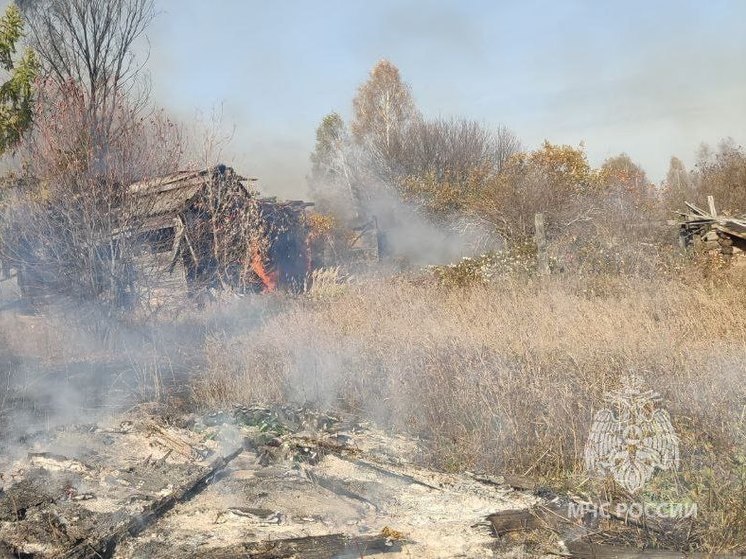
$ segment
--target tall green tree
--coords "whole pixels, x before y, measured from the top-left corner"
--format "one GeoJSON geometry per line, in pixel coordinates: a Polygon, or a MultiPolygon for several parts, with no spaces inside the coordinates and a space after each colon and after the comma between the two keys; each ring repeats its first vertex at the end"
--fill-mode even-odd
{"type": "Polygon", "coordinates": [[[38,71],[38,64],[36,56],[33,50],[27,48],[19,60],[14,60],[19,42],[23,36],[23,18],[15,4],[10,4],[0,19],[0,64],[8,75],[7,79],[0,86],[0,154],[4,153],[18,143],[21,137],[31,124],[32,120],[32,87],[38,71]]]}

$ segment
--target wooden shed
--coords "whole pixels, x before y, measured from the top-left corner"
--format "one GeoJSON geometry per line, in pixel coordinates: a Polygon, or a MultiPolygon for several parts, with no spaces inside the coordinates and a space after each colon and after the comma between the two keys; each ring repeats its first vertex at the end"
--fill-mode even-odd
{"type": "Polygon", "coordinates": [[[179,263],[183,264],[188,288],[193,291],[205,288],[229,288],[242,291],[302,290],[306,282],[310,264],[306,210],[312,203],[300,201],[279,201],[274,198],[261,198],[250,185],[254,180],[240,176],[230,166],[218,165],[213,168],[180,172],[135,183],[127,187],[129,222],[134,223],[133,228],[124,227],[117,235],[135,235],[154,253],[170,252],[169,272],[179,263]]]}

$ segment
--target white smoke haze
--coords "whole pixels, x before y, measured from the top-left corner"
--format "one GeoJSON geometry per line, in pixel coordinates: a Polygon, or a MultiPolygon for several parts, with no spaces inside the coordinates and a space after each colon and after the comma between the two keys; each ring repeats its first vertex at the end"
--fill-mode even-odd
{"type": "MultiPolygon", "coordinates": [[[[164,0],[139,52],[147,57],[155,101],[178,119],[189,122],[196,113],[225,103],[227,116],[236,131],[229,152],[231,162],[242,172],[259,178],[268,193],[290,198],[307,198],[308,154],[313,146],[313,132],[321,116],[335,108],[347,116],[349,97],[374,62],[384,56],[395,61],[412,84],[420,106],[427,115],[467,115],[494,125],[504,121],[520,133],[528,148],[535,148],[544,140],[575,145],[585,141],[592,164],[598,165],[607,157],[624,152],[640,163],[655,183],[664,178],[670,156],[676,155],[692,168],[700,142],[712,144],[729,135],[741,143],[746,114],[740,99],[744,90],[743,75],[736,70],[746,55],[746,46],[740,36],[725,30],[743,11],[741,2],[725,2],[720,8],[664,2],[654,14],[639,4],[613,2],[602,9],[579,3],[561,10],[549,7],[543,20],[530,5],[482,7],[478,15],[452,5],[387,2],[356,8],[334,2],[318,10],[297,3],[286,11],[255,3],[226,3],[219,9],[201,2],[164,0]],[[318,53],[307,46],[316,40],[323,48],[318,53]],[[423,64],[423,60],[438,60],[437,64],[423,64]]],[[[24,9],[40,0],[24,0],[18,4],[24,9]]]]}
{"type": "Polygon", "coordinates": [[[384,237],[385,248],[388,257],[404,259],[412,265],[419,266],[446,264],[463,258],[501,249],[505,245],[492,224],[464,216],[442,219],[437,222],[427,216],[415,202],[406,202],[391,188],[379,188],[367,202],[367,208],[371,215],[375,216],[384,237]]]}
{"type": "Polygon", "coordinates": [[[157,314],[141,317],[114,315],[106,305],[74,301],[56,295],[32,312],[10,281],[4,281],[0,293],[3,303],[0,309],[0,358],[3,372],[0,384],[0,440],[5,453],[12,454],[23,451],[35,438],[72,424],[92,424],[147,401],[185,411],[184,403],[191,401],[191,381],[205,365],[205,346],[215,334],[247,332],[256,327],[278,305],[273,297],[240,299],[229,296],[201,311],[191,303],[171,307],[157,314]]]}
{"type": "Polygon", "coordinates": [[[529,148],[535,148],[544,140],[575,145],[584,140],[595,166],[612,154],[629,153],[656,183],[664,177],[670,155],[676,155],[692,166],[699,142],[713,143],[728,135],[741,142],[745,115],[737,97],[744,90],[743,76],[737,69],[746,52],[741,36],[726,30],[743,14],[740,2],[726,2],[718,7],[664,2],[651,12],[639,3],[611,2],[602,8],[579,3],[563,7],[546,4],[539,14],[533,4],[481,6],[475,11],[464,5],[385,2],[363,7],[331,2],[319,8],[295,4],[285,10],[255,3],[225,4],[219,9],[193,1],[163,3],[163,14],[154,22],[151,62],[156,99],[180,114],[189,115],[197,104],[204,109],[223,101],[229,102],[238,132],[234,143],[239,166],[263,180],[269,192],[303,197],[314,128],[321,116],[336,108],[348,116],[349,97],[376,60],[385,57],[395,61],[413,87],[416,98],[426,115],[467,115],[494,125],[504,122],[519,132],[529,148]],[[202,22],[200,33],[193,33],[193,21],[202,22]]]}
{"type": "MultiPolygon", "coordinates": [[[[505,156],[537,147],[544,140],[575,145],[584,140],[592,167],[624,151],[659,183],[672,152],[692,163],[699,143],[742,134],[746,119],[743,72],[736,71],[746,52],[743,37],[715,42],[710,28],[698,38],[715,43],[715,52],[698,48],[684,24],[675,38],[667,29],[658,43],[648,37],[661,29],[638,14],[624,17],[641,25],[626,34],[589,27],[608,20],[604,7],[565,6],[555,21],[527,20],[537,9],[485,5],[479,18],[457,4],[348,3],[272,5],[256,2],[212,3],[168,0],[140,46],[153,87],[152,110],[159,107],[179,122],[181,167],[206,168],[222,162],[246,177],[257,177],[260,194],[315,201],[319,212],[332,212],[343,236],[366,222],[377,222],[382,261],[364,265],[342,257],[323,262],[332,290],[310,284],[307,292],[250,294],[205,289],[198,297],[188,297],[180,272],[160,278],[175,289],[167,295],[140,271],[146,297],[130,311],[49,292],[33,303],[23,300],[13,278],[0,279],[0,466],[71,426],[96,424],[141,406],[169,422],[245,405],[290,406],[345,413],[422,442],[427,466],[444,470],[526,474],[563,487],[575,487],[582,475],[583,442],[604,393],[630,371],[640,372],[653,389],[663,394],[682,440],[683,471],[673,484],[718,496],[735,510],[744,505],[742,465],[733,468],[746,440],[744,368],[746,361],[746,310],[742,296],[743,269],[713,267],[674,248],[676,228],[664,229],[659,214],[639,212],[629,200],[600,199],[593,208],[549,197],[550,180],[538,171],[515,184],[521,208],[504,215],[530,223],[511,239],[473,208],[434,212],[426,196],[406,191],[402,180],[410,177],[369,144],[346,137],[327,163],[336,179],[314,184],[310,159],[315,129],[324,115],[337,108],[349,124],[349,101],[371,64],[384,55],[399,64],[420,108],[417,124],[485,131],[490,140],[509,140],[505,156]],[[445,285],[427,268],[510,248],[513,240],[531,240],[534,211],[544,204],[563,218],[548,222],[550,251],[575,259],[544,277],[521,271],[500,272],[492,282],[445,285]],[[617,65],[592,48],[606,40],[621,51],[626,40],[641,41],[617,65]],[[586,12],[589,19],[576,35],[566,32],[572,18],[586,12]],[[657,224],[641,233],[633,228],[654,215],[657,224]],[[708,479],[701,464],[715,464],[719,479],[708,479]],[[450,113],[477,120],[448,120],[450,113]]],[[[220,436],[223,449],[234,448],[243,435],[227,424],[220,436]]],[[[717,549],[700,533],[687,551],[717,549]]],[[[84,455],[85,448],[59,449],[70,458],[84,455]]],[[[436,151],[433,167],[453,152],[436,151]]],[[[735,534],[725,520],[719,534],[735,534]]],[[[681,25],[685,13],[670,16],[681,25]]],[[[22,0],[22,8],[42,0],[22,0]]]]}
{"type": "MultiPolygon", "coordinates": [[[[262,57],[252,50],[248,67],[231,57],[231,72],[225,71],[225,60],[215,60],[215,67],[204,64],[211,39],[242,36],[246,23],[230,16],[233,10],[208,10],[203,31],[192,45],[180,52],[168,45],[173,36],[163,31],[176,29],[183,17],[195,18],[204,13],[204,6],[167,4],[139,49],[151,55],[147,65],[154,88],[154,102],[183,120],[188,138],[184,161],[187,166],[207,166],[221,161],[235,166],[239,172],[258,177],[265,193],[304,198],[313,130],[322,111],[308,101],[295,110],[287,110],[287,103],[301,100],[305,91],[302,80],[287,79],[293,66],[285,51],[275,57],[262,57]],[[262,117],[268,105],[251,102],[262,83],[283,94],[261,102],[277,101],[278,106],[271,110],[273,121],[262,117]],[[195,118],[194,98],[170,88],[191,84],[201,99],[195,118]],[[206,50],[191,64],[187,64],[192,47],[206,50]],[[278,123],[277,110],[287,115],[278,123]]],[[[185,339],[204,344],[210,327],[180,324],[178,336],[161,322],[134,327],[131,331],[98,309],[90,312],[103,315],[93,319],[83,313],[75,317],[52,306],[36,329],[44,332],[47,358],[56,357],[62,364],[38,363],[38,357],[12,356],[13,372],[8,374],[8,387],[31,403],[30,410],[9,420],[12,431],[24,432],[81,418],[81,412],[93,419],[97,410],[121,408],[127,398],[166,398],[168,384],[185,385],[200,355],[185,339]],[[91,360],[90,356],[101,352],[102,343],[114,358],[112,362],[91,360]],[[104,323],[97,332],[90,333],[95,321],[104,323]],[[90,377],[101,378],[102,384],[86,382],[90,377]],[[108,339],[108,329],[117,333],[108,339]]],[[[600,137],[606,140],[620,130],[628,138],[635,127],[698,126],[696,122],[712,122],[714,101],[705,112],[694,93],[682,87],[690,81],[678,72],[681,65],[660,53],[618,75],[611,71],[589,82],[572,58],[550,74],[558,83],[530,95],[525,102],[542,109],[531,116],[521,115],[532,143],[550,132],[560,141],[574,142],[585,137],[576,130],[605,129],[600,137]],[[547,113],[546,104],[553,105],[555,113],[547,113]],[[662,76],[651,84],[651,75],[662,76]],[[545,132],[537,132],[539,120],[545,132]]],[[[395,187],[383,177],[368,155],[353,154],[345,157],[356,189],[364,193],[359,210],[378,221],[390,257],[403,259],[415,266],[442,264],[503,247],[503,241],[490,224],[468,215],[434,219],[421,210],[416,200],[403,200],[395,187]]],[[[369,31],[365,36],[374,43],[355,47],[367,59],[380,51],[374,42],[383,39],[390,51],[404,50],[401,57],[405,75],[412,69],[415,94],[431,112],[448,114],[454,107],[476,117],[494,98],[509,109],[517,100],[510,91],[478,96],[472,104],[460,96],[467,94],[463,79],[453,79],[454,89],[433,94],[418,79],[412,52],[434,48],[451,53],[444,61],[457,65],[472,54],[482,61],[486,56],[479,23],[441,6],[422,19],[414,8],[388,5],[379,19],[395,21],[374,41],[369,31]],[[410,35],[417,48],[408,51],[410,35]]],[[[332,402],[339,364],[351,356],[311,355],[306,360],[310,369],[294,379],[298,398],[332,402]]],[[[729,86],[719,70],[735,65],[740,49],[717,61],[693,48],[673,48],[677,60],[687,59],[699,69],[698,77],[720,78],[712,94],[730,107],[739,87],[729,86]]],[[[355,84],[350,84],[333,95],[324,95],[326,104],[346,104],[355,84]]],[[[559,48],[565,54],[593,58],[570,39],[559,48]]],[[[251,41],[247,48],[261,49],[267,31],[257,24],[258,40],[251,41]]],[[[536,79],[534,66],[516,81],[527,87],[536,79]]],[[[592,142],[588,136],[589,152],[600,149],[596,145],[613,146],[614,142],[592,142]]],[[[647,144],[640,150],[648,158],[657,152],[647,144]]],[[[647,142],[665,145],[663,132],[647,142]]],[[[34,4],[32,0],[20,3],[24,9],[34,4]]],[[[704,127],[695,128],[706,139],[704,127]]],[[[232,325],[228,330],[235,333],[240,326],[232,325]]],[[[18,319],[32,323],[39,318],[18,319]]]]}

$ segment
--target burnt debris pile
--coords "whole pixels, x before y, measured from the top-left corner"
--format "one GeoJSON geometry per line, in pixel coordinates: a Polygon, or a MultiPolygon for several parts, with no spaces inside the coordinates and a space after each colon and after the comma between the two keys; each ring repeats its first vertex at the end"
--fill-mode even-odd
{"type": "Polygon", "coordinates": [[[166,252],[170,253],[169,272],[178,264],[183,264],[187,284],[192,291],[204,288],[230,288],[240,291],[271,291],[278,288],[296,291],[303,288],[310,265],[308,234],[305,211],[312,203],[300,201],[279,201],[274,198],[261,198],[249,185],[255,180],[242,177],[230,167],[219,165],[214,168],[177,173],[129,185],[128,190],[133,199],[131,210],[143,225],[137,232],[153,253],[166,252]]]}
{"type": "Polygon", "coordinates": [[[709,196],[708,201],[708,211],[704,210],[691,203],[686,203],[688,211],[679,213],[680,217],[678,224],[681,244],[686,247],[691,246],[718,255],[727,260],[733,260],[740,263],[745,261],[746,251],[746,215],[736,217],[719,214],[716,209],[713,197],[709,196]]]}

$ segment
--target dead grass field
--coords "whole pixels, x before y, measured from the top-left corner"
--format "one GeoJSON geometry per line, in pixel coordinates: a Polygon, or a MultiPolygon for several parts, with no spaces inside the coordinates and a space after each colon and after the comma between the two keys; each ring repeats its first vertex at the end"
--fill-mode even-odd
{"type": "Polygon", "coordinates": [[[539,477],[547,483],[581,494],[592,486],[583,469],[583,451],[594,411],[604,404],[601,396],[629,372],[640,374],[651,388],[660,393],[681,441],[681,466],[677,475],[657,482],[674,498],[698,503],[700,517],[686,545],[710,551],[744,549],[746,530],[746,306],[744,273],[735,271],[686,280],[672,274],[651,278],[594,275],[586,278],[561,276],[548,279],[504,278],[487,287],[447,289],[401,279],[346,286],[329,294],[282,303],[285,309],[265,317],[258,328],[245,332],[213,331],[205,343],[206,368],[194,381],[194,401],[209,408],[238,402],[299,400],[323,406],[349,408],[390,428],[416,434],[429,441],[430,462],[444,469],[518,473],[539,477]]]}
{"type": "Polygon", "coordinates": [[[130,401],[179,401],[180,410],[213,409],[238,404],[293,402],[352,411],[387,428],[421,437],[429,450],[425,465],[452,471],[464,470],[529,475],[554,488],[580,496],[599,493],[619,497],[618,489],[588,478],[583,463],[584,447],[595,411],[605,405],[602,396],[630,372],[643,376],[648,386],[661,394],[681,443],[681,464],[677,474],[659,474],[651,484],[649,497],[698,503],[698,517],[691,533],[677,547],[717,552],[743,549],[746,541],[746,307],[746,268],[703,272],[689,263],[689,267],[647,276],[558,274],[544,280],[522,274],[500,277],[487,286],[446,288],[423,276],[366,280],[342,285],[328,284],[303,296],[256,296],[160,318],[154,325],[114,325],[105,321],[54,315],[26,316],[3,313],[0,356],[8,373],[0,390],[0,414],[6,428],[17,429],[23,417],[17,406],[48,424],[94,418],[130,401]]]}

